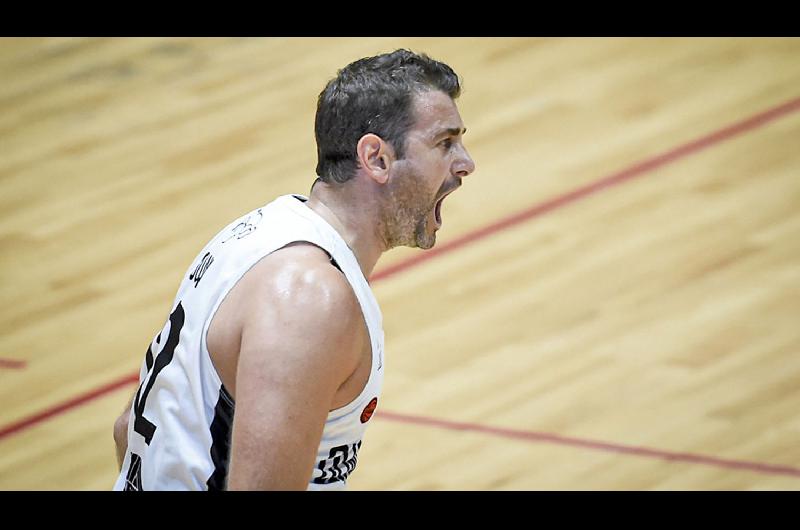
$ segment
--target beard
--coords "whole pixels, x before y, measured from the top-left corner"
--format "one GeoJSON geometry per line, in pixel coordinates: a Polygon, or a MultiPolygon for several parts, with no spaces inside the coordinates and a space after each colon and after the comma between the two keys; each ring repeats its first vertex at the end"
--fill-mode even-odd
{"type": "Polygon", "coordinates": [[[390,192],[389,203],[383,209],[384,214],[383,227],[384,238],[389,248],[404,246],[426,250],[432,248],[436,241],[436,227],[431,225],[435,222],[434,212],[437,201],[453,187],[452,179],[445,180],[437,191],[433,193],[426,191],[417,184],[425,181],[411,173],[403,175],[399,175],[396,180],[399,184],[390,192]]]}
{"type": "Polygon", "coordinates": [[[435,201],[433,204],[421,208],[403,207],[397,209],[393,225],[395,229],[393,232],[393,246],[404,246],[426,250],[431,248],[435,245],[436,239],[436,233],[435,229],[429,228],[431,209],[435,206],[435,201]]]}

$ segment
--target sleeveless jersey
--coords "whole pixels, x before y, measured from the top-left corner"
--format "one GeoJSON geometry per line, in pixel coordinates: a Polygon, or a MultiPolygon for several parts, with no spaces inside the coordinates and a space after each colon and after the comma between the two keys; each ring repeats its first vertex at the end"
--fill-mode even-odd
{"type": "Polygon", "coordinates": [[[206,336],[212,319],[224,298],[241,277],[263,257],[293,242],[309,242],[325,250],[334,264],[344,273],[358,300],[368,329],[372,352],[372,365],[368,381],[359,396],[347,405],[330,412],[327,417],[308,489],[344,489],[348,475],[354,470],[367,423],[376,407],[383,380],[383,329],[380,309],[352,251],[334,228],[305,205],[306,196],[286,195],[235,220],[216,235],[201,251],[183,277],[167,323],[150,345],[140,372],[140,385],[132,405],[128,430],[128,447],[121,471],[114,486],[114,490],[213,490],[225,488],[235,402],[223,386],[207,350],[206,336]]]}

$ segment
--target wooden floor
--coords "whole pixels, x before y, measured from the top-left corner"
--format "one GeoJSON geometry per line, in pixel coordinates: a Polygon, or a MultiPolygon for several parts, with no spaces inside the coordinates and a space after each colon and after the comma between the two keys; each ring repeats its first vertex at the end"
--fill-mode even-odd
{"type": "Polygon", "coordinates": [[[349,484],[352,490],[800,490],[800,39],[658,39],[374,38],[74,39],[0,39],[0,490],[109,490],[116,476],[111,424],[135,388],[134,378],[149,342],[167,316],[181,275],[205,242],[231,219],[286,192],[307,193],[315,174],[313,122],[317,94],[338,68],[358,58],[405,46],[448,62],[465,80],[459,105],[477,170],[447,202],[436,251],[394,250],[380,260],[373,283],[384,313],[387,370],[383,396],[349,484]]]}

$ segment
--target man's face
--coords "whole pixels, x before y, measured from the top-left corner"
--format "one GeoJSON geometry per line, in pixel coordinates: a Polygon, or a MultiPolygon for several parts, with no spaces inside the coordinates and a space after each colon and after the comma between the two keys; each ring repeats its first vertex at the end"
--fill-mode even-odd
{"type": "Polygon", "coordinates": [[[415,96],[413,106],[416,121],[406,138],[405,158],[393,161],[389,182],[391,207],[386,209],[387,217],[384,221],[389,247],[405,246],[427,249],[434,247],[436,239],[436,232],[442,225],[441,209],[443,198],[461,185],[461,179],[474,171],[474,163],[463,144],[462,139],[465,129],[454,102],[447,94],[439,91],[428,91],[415,96]]]}

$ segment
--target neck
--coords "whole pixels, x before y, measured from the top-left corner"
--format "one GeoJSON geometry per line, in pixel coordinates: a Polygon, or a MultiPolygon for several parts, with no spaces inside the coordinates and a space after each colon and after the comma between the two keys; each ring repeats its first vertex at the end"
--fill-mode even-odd
{"type": "Polygon", "coordinates": [[[369,279],[376,264],[382,253],[387,250],[385,241],[380,237],[378,228],[380,224],[379,212],[373,202],[358,192],[356,184],[352,182],[332,186],[318,179],[313,186],[306,205],[334,228],[353,252],[365,277],[369,279]]]}

